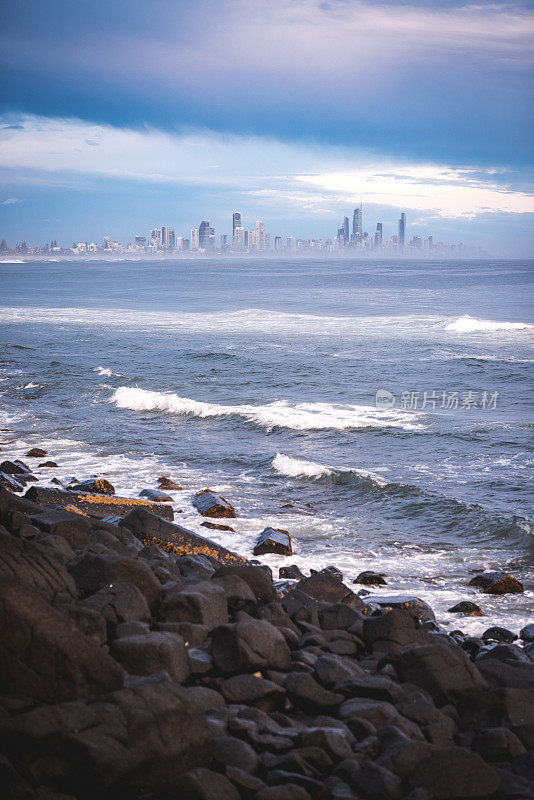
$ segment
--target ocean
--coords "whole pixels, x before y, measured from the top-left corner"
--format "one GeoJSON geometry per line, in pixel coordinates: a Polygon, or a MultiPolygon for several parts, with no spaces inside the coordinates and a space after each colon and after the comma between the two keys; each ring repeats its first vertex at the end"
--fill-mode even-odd
{"type": "Polygon", "coordinates": [[[249,557],[258,534],[268,525],[290,531],[295,551],[293,557],[264,556],[277,575],[279,567],[295,562],[304,571],[333,564],[342,570],[348,585],[364,569],[386,573],[387,584],[373,595],[413,594],[429,602],[443,626],[476,634],[497,623],[516,632],[533,617],[534,578],[532,365],[534,361],[533,261],[404,261],[332,259],[225,259],[130,261],[31,261],[0,264],[0,446],[4,457],[22,457],[30,446],[44,447],[59,469],[38,469],[43,485],[53,478],[105,476],[120,494],[135,496],[162,475],[172,476],[184,489],[173,493],[177,522],[249,557]],[[196,492],[209,487],[223,494],[236,508],[235,532],[206,531],[191,503],[196,492]],[[525,584],[525,594],[492,597],[466,585],[480,568],[507,569],[525,584]],[[447,612],[459,600],[472,600],[481,606],[487,617],[472,619],[447,612]],[[375,401],[378,390],[386,400],[379,409],[375,401]]]}

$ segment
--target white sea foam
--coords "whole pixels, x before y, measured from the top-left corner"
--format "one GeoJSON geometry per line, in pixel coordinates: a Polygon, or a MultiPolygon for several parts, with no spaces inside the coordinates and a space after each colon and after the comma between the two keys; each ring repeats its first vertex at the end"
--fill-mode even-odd
{"type": "Polygon", "coordinates": [[[467,315],[458,318],[446,326],[446,330],[461,333],[477,332],[516,331],[521,330],[523,331],[534,330],[534,325],[521,322],[496,321],[480,319],[467,315]]]}
{"type": "Polygon", "coordinates": [[[28,389],[33,388],[37,388],[39,385],[32,382],[29,382],[29,383],[19,388],[28,389]]]}
{"type": "Polygon", "coordinates": [[[113,372],[111,369],[98,366],[93,369],[93,372],[97,372],[100,376],[105,376],[109,377],[114,376],[120,376],[120,373],[113,372]]]}
{"type": "Polygon", "coordinates": [[[310,461],[297,459],[293,458],[282,453],[277,453],[272,463],[272,467],[281,474],[290,477],[298,477],[319,478],[331,474],[332,470],[325,465],[310,461]]]}
{"type": "Polygon", "coordinates": [[[286,401],[277,401],[264,405],[225,405],[197,401],[174,394],[146,390],[133,387],[119,387],[109,400],[121,408],[142,411],[157,410],[175,414],[193,416],[201,418],[239,416],[248,421],[270,430],[276,427],[290,428],[294,430],[349,429],[397,427],[409,430],[420,429],[421,425],[416,422],[416,414],[392,410],[388,412],[380,411],[371,406],[355,405],[337,405],[326,403],[305,403],[291,404],[286,401]]]}

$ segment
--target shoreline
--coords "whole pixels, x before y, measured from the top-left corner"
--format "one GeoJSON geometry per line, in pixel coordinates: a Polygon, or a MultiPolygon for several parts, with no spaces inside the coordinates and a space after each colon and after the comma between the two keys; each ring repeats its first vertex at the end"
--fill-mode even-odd
{"type": "MultiPolygon", "coordinates": [[[[466,797],[527,799],[534,790],[534,625],[518,633],[495,627],[483,639],[447,632],[437,624],[431,607],[414,597],[380,603],[380,575],[362,575],[360,585],[346,583],[333,566],[302,577],[287,568],[280,580],[262,561],[265,548],[290,549],[291,539],[283,530],[267,529],[255,556],[241,557],[210,539],[220,525],[233,527],[236,512],[229,501],[212,491],[198,491],[194,502],[205,523],[202,536],[182,526],[165,495],[173,476],[163,476],[144,498],[118,498],[108,480],[96,479],[52,490],[31,479],[32,465],[52,460],[55,454],[40,450],[18,463],[2,450],[4,476],[23,484],[17,492],[0,487],[0,578],[2,639],[0,740],[6,764],[3,780],[9,796],[36,798],[149,798],[289,800],[359,800],[459,800],[466,797]]],[[[515,578],[478,573],[486,588],[502,583],[519,591],[515,578]]]]}

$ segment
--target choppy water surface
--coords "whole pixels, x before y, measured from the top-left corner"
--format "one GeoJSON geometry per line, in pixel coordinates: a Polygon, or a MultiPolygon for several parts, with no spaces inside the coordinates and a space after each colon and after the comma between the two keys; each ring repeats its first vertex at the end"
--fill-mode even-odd
{"type": "Polygon", "coordinates": [[[21,457],[30,445],[44,446],[61,468],[41,473],[46,481],[53,476],[105,474],[119,490],[135,495],[161,474],[171,474],[185,489],[174,494],[180,522],[204,534],[190,501],[195,491],[209,486],[222,492],[239,510],[235,533],[210,535],[246,556],[266,523],[290,530],[296,547],[294,558],[266,557],[272,567],[296,562],[303,568],[336,563],[350,580],[365,568],[388,573],[386,593],[413,592],[431,602],[443,624],[479,633],[491,624],[504,624],[516,631],[530,618],[534,593],[532,470],[533,262],[454,262],[270,261],[216,261],[0,264],[0,402],[2,451],[21,457]],[[466,587],[476,567],[505,567],[525,581],[525,595],[491,598],[466,587]],[[488,619],[467,619],[446,613],[460,599],[472,599],[483,607],[488,619]],[[376,390],[387,389],[397,398],[392,409],[376,410],[376,390]]]}

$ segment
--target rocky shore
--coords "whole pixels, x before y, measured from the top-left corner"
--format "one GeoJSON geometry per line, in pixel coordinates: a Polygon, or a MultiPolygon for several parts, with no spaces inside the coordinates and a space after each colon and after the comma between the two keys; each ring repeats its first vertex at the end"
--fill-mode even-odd
{"type": "MultiPolygon", "coordinates": [[[[534,797],[534,623],[517,634],[494,626],[478,638],[440,628],[429,605],[415,597],[380,597],[384,576],[365,571],[351,590],[333,565],[305,577],[296,565],[282,568],[278,577],[258,561],[264,553],[292,554],[291,535],[283,529],[265,528],[249,560],[175,523],[167,491],[181,488],[172,478],[162,476],[138,498],[115,498],[113,486],[103,479],[56,481],[54,488],[37,486],[27,462],[5,460],[0,466],[0,781],[3,797],[28,800],[79,800],[130,798],[162,800],[426,800],[527,800],[534,797]]],[[[228,500],[205,488],[193,501],[208,529],[230,530],[236,512],[228,500]]],[[[473,578],[482,593],[515,593],[524,589],[518,579],[505,573],[480,573],[473,578]]],[[[457,615],[480,613],[476,604],[463,602],[457,615]]],[[[45,459],[47,453],[37,448],[27,454],[30,460],[45,459]]]]}

